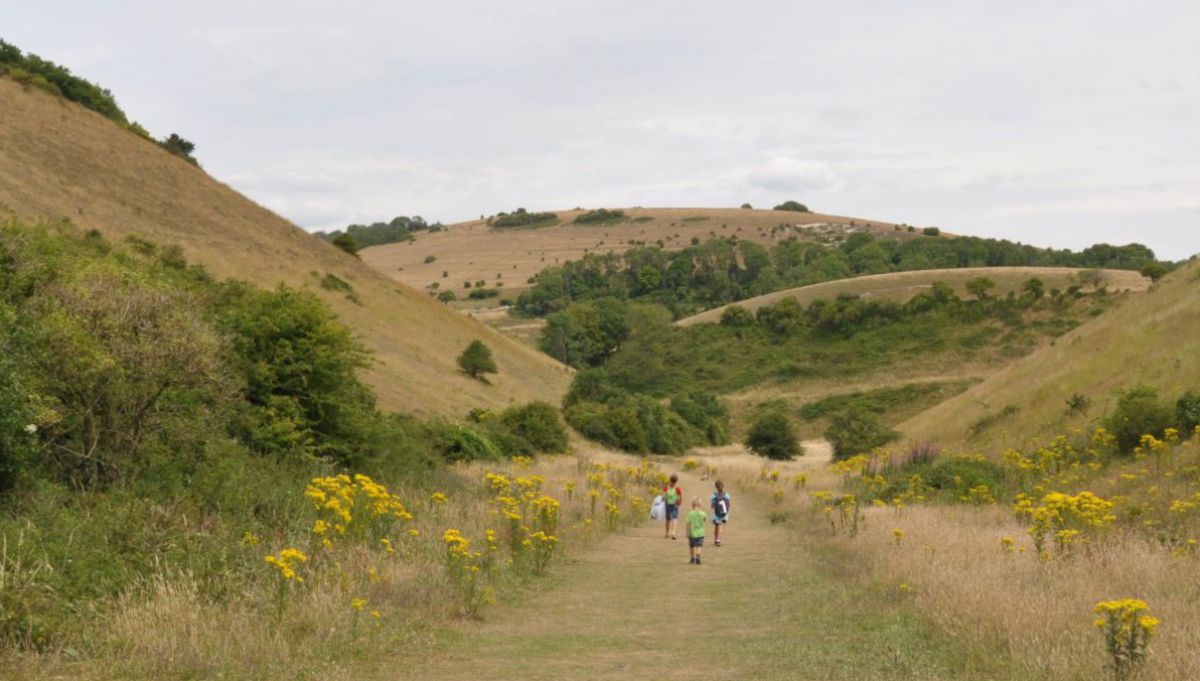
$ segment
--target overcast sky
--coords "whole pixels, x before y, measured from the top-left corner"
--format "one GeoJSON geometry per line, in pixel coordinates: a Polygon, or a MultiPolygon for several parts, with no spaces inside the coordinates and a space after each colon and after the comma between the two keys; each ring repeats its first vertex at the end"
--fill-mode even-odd
{"type": "Polygon", "coordinates": [[[317,1],[5,0],[0,5],[0,37],[66,66],[114,91],[126,112],[159,136],[174,131],[195,142],[200,163],[213,175],[308,229],[329,228],[413,214],[446,223],[515,208],[549,209],[579,206],[769,206],[793,197],[820,211],[1059,246],[1140,241],[1173,260],[1200,252],[1200,2],[892,2],[511,0],[507,2],[317,1]]]}

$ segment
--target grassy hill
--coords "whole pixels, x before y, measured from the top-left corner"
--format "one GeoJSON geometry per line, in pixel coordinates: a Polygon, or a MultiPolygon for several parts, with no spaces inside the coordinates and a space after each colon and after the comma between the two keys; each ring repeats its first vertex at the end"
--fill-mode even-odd
{"type": "Polygon", "coordinates": [[[1118,308],[1060,338],[1056,342],[1003,369],[971,389],[903,423],[899,428],[909,439],[934,441],[951,448],[964,448],[992,453],[1052,437],[1089,423],[1110,413],[1115,404],[1115,392],[1139,384],[1153,385],[1168,399],[1200,384],[1200,263],[1194,260],[1162,280],[1145,295],[1128,299],[1118,308]],[[1077,394],[1089,399],[1091,406],[1086,412],[1070,414],[1065,400],[1077,394]]]}
{"type": "MultiPolygon", "coordinates": [[[[991,294],[1004,296],[1009,291],[1020,292],[1022,285],[1031,278],[1042,279],[1047,291],[1057,288],[1064,289],[1078,283],[1079,269],[1051,267],[1004,267],[1000,268],[969,268],[914,271],[872,275],[828,282],[775,292],[735,303],[751,312],[789,297],[806,306],[818,299],[832,299],[844,294],[903,302],[940,281],[954,288],[958,295],[967,296],[966,282],[979,277],[987,277],[998,285],[991,294]]],[[[1144,291],[1151,283],[1138,272],[1123,270],[1101,270],[1104,284],[1111,291],[1144,291]]],[[[703,323],[717,323],[728,305],[678,320],[677,325],[684,326],[703,323]]]]}
{"type": "Polygon", "coordinates": [[[426,295],[395,283],[360,261],[309,234],[218,182],[193,165],[80,106],[0,77],[0,218],[65,220],[114,238],[135,234],[160,244],[181,246],[188,260],[202,264],[216,276],[244,279],[269,288],[282,282],[314,291],[326,300],[374,353],[376,363],[365,375],[385,409],[458,414],[473,406],[501,406],[511,401],[558,400],[570,378],[568,372],[553,360],[435,302],[426,295]],[[457,371],[455,356],[475,337],[492,346],[500,372],[489,387],[457,371]]]}
{"type": "Polygon", "coordinates": [[[415,288],[426,288],[435,283],[462,293],[463,282],[484,280],[490,286],[502,282],[506,290],[527,288],[527,280],[549,266],[580,258],[586,253],[622,252],[638,244],[653,245],[660,241],[665,249],[679,249],[691,244],[693,238],[704,241],[714,237],[735,237],[770,245],[785,238],[806,235],[817,240],[823,235],[869,230],[880,236],[901,236],[910,234],[888,223],[813,213],[729,208],[627,208],[623,221],[598,224],[578,224],[573,221],[587,210],[554,211],[558,220],[546,226],[523,228],[493,228],[484,219],[453,224],[438,232],[418,235],[415,241],[371,247],[361,251],[364,261],[393,278],[415,288]]]}

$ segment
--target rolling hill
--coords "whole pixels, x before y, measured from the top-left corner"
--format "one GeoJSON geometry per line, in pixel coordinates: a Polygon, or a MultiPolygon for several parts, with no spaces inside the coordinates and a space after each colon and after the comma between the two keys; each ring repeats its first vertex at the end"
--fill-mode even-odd
{"type": "Polygon", "coordinates": [[[1173,399],[1187,389],[1200,387],[1200,263],[1194,259],[1152,287],[1147,294],[1130,299],[1116,309],[1059,338],[1056,342],[998,371],[978,385],[904,422],[899,429],[911,440],[936,442],[951,449],[967,449],[995,454],[1007,448],[1036,443],[1090,423],[1112,411],[1117,391],[1143,383],[1158,388],[1163,397],[1173,399]],[[1086,413],[1070,414],[1065,401],[1076,393],[1092,403],[1086,413]]]}
{"type": "MultiPolygon", "coordinates": [[[[1057,288],[1064,289],[1077,282],[1079,269],[1050,267],[992,267],[909,271],[865,276],[828,282],[776,292],[741,301],[735,304],[751,311],[792,297],[804,306],[818,299],[832,299],[843,294],[852,294],[867,298],[881,298],[902,302],[931,287],[934,282],[943,282],[953,287],[960,296],[966,296],[966,282],[979,277],[988,277],[996,283],[995,295],[1004,295],[1009,291],[1019,291],[1026,281],[1036,277],[1043,281],[1047,291],[1057,288]]],[[[1101,270],[1104,284],[1109,290],[1138,292],[1146,290],[1150,286],[1150,281],[1137,272],[1125,270],[1101,270]]],[[[727,305],[678,320],[680,326],[718,322],[727,305]]]]}
{"type": "Polygon", "coordinates": [[[158,243],[180,245],[189,261],[200,263],[217,277],[243,279],[268,288],[282,283],[311,290],[324,298],[375,354],[376,364],[365,377],[377,392],[381,407],[421,413],[459,414],[474,406],[502,406],[510,402],[543,399],[557,403],[570,379],[569,371],[548,357],[381,275],[363,262],[332,247],[210,177],[200,169],[75,104],[0,77],[0,219],[64,220],[116,239],[135,234],[158,243]],[[456,355],[475,337],[491,345],[500,371],[490,386],[468,378],[456,369],[456,355]]]}
{"type": "Polygon", "coordinates": [[[577,224],[573,222],[584,210],[555,211],[559,219],[546,227],[493,229],[484,219],[453,224],[436,233],[420,233],[414,241],[370,247],[361,252],[364,261],[389,276],[414,288],[423,289],[435,284],[461,292],[464,282],[486,281],[489,286],[499,283],[515,293],[528,286],[528,280],[546,267],[581,258],[586,253],[624,252],[636,243],[655,244],[660,241],[666,249],[680,249],[690,244],[693,238],[705,241],[714,237],[733,237],[770,244],[795,235],[816,239],[833,234],[841,235],[867,229],[881,236],[904,237],[910,233],[889,223],[813,213],[729,208],[627,208],[625,221],[608,224],[577,224]]]}

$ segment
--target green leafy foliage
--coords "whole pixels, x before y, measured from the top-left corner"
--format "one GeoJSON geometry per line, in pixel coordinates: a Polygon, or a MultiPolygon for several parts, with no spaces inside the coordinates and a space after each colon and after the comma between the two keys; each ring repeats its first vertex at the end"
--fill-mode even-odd
{"type": "Polygon", "coordinates": [[[1140,244],[1117,247],[1100,244],[1080,252],[1045,250],[1002,240],[961,237],[942,239],[880,239],[861,231],[834,245],[788,238],[768,248],[755,242],[716,238],[671,252],[655,246],[642,246],[619,254],[586,254],[582,259],[547,268],[536,276],[533,287],[519,296],[516,307],[524,313],[542,316],[567,309],[573,303],[608,297],[660,304],[669,309],[676,318],[770,292],[861,275],[930,269],[1001,266],[1063,266],[1097,268],[1137,269],[1154,260],[1154,253],[1140,244]]]}
{"type": "Polygon", "coordinates": [[[356,246],[355,253],[359,249],[384,244],[411,241],[418,232],[437,232],[444,228],[440,223],[429,224],[421,216],[398,216],[387,222],[376,222],[368,225],[354,224],[350,225],[344,230],[337,230],[330,232],[314,232],[315,236],[337,244],[337,240],[346,237],[351,238],[356,246]]]}
{"type": "Polygon", "coordinates": [[[887,426],[876,413],[862,406],[857,406],[834,416],[825,434],[826,439],[833,445],[835,458],[844,458],[860,454],[865,454],[894,440],[900,435],[887,426]]]}
{"type": "Polygon", "coordinates": [[[535,401],[524,405],[511,407],[502,413],[499,420],[508,431],[528,443],[535,452],[560,453],[566,451],[569,441],[568,434],[557,409],[546,402],[535,401]]]}
{"type": "Polygon", "coordinates": [[[498,370],[489,347],[479,340],[473,340],[457,358],[459,368],[473,378],[480,379],[487,373],[497,373],[498,370]]]}
{"type": "Polygon", "coordinates": [[[1139,446],[1142,436],[1149,435],[1161,438],[1166,429],[1174,426],[1175,413],[1166,402],[1161,399],[1156,387],[1141,385],[1119,392],[1115,409],[1106,421],[1106,427],[1116,437],[1118,449],[1123,453],[1129,453],[1139,446]]]}
{"type": "Polygon", "coordinates": [[[519,208],[511,213],[502,212],[487,221],[491,227],[499,229],[514,228],[533,228],[549,226],[557,223],[559,217],[553,212],[529,212],[524,208],[519,208]]]}
{"type": "Polygon", "coordinates": [[[606,445],[632,452],[651,452],[661,454],[679,454],[694,446],[728,443],[729,423],[728,411],[713,394],[697,393],[677,396],[671,400],[669,408],[650,396],[630,392],[614,385],[605,369],[586,369],[577,373],[564,402],[566,421],[586,437],[606,445]]]}
{"type": "Polygon", "coordinates": [[[803,212],[810,212],[807,206],[795,200],[789,200],[773,207],[773,210],[780,211],[803,212]]]}
{"type": "Polygon", "coordinates": [[[111,92],[71,73],[69,69],[31,53],[24,53],[13,45],[0,40],[0,69],[10,77],[73,101],[123,126],[128,124],[128,120],[111,92]]]}
{"type": "Polygon", "coordinates": [[[747,446],[758,455],[775,460],[790,460],[803,453],[791,423],[786,416],[778,411],[769,411],[757,418],[751,425],[746,441],[747,446]]]}
{"type": "Polygon", "coordinates": [[[1200,424],[1200,390],[1189,390],[1179,398],[1176,404],[1176,423],[1177,427],[1185,437],[1189,437],[1195,433],[1200,424]]]}
{"type": "Polygon", "coordinates": [[[573,223],[586,225],[603,224],[614,224],[622,222],[626,219],[625,213],[620,210],[611,210],[603,208],[588,211],[576,217],[573,223]]]}

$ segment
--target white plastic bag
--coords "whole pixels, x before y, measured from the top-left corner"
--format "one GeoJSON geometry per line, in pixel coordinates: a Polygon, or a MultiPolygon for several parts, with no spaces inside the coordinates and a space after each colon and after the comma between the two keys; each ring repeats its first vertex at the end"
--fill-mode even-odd
{"type": "Polygon", "coordinates": [[[655,497],[651,505],[650,512],[650,518],[654,520],[658,520],[664,517],[665,509],[665,502],[662,496],[660,495],[655,497]]]}

